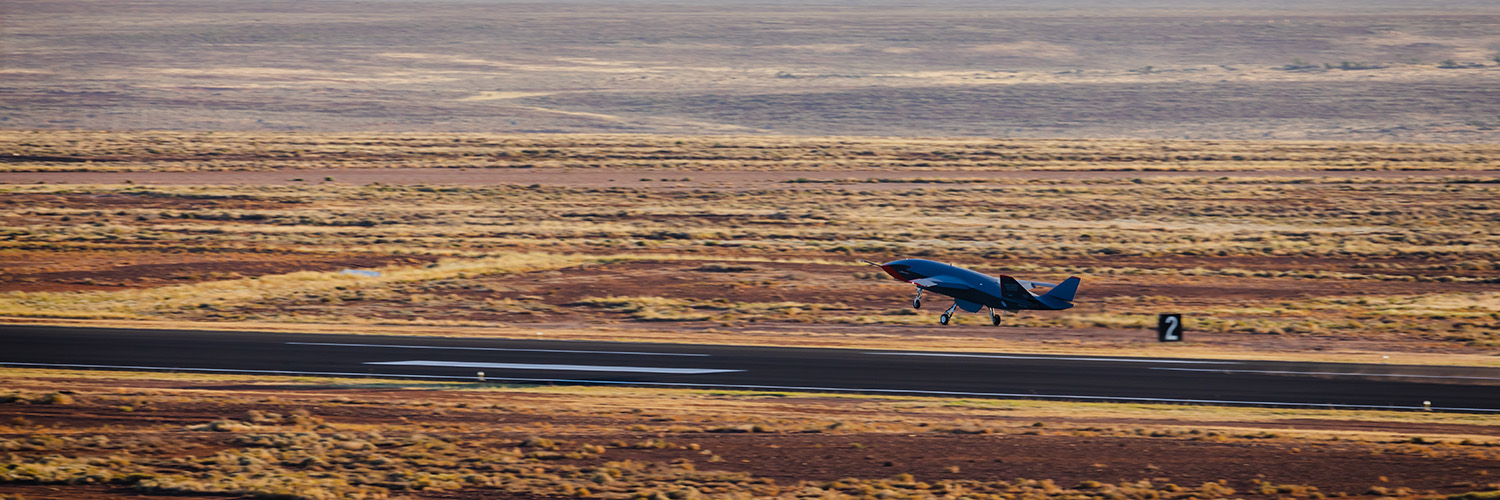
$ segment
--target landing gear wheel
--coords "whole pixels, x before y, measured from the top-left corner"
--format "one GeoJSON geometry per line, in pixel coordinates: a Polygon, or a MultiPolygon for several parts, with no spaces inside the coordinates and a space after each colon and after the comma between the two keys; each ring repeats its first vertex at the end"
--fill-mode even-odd
{"type": "Polygon", "coordinates": [[[943,314],[939,316],[940,323],[941,325],[945,325],[949,324],[950,318],[951,317],[947,314],[943,314]]]}
{"type": "Polygon", "coordinates": [[[915,309],[920,309],[921,305],[921,301],[920,298],[914,298],[912,302],[912,307],[915,309]]]}
{"type": "Polygon", "coordinates": [[[1001,325],[1001,318],[1000,316],[996,314],[992,314],[991,317],[993,325],[997,327],[1001,325]]]}

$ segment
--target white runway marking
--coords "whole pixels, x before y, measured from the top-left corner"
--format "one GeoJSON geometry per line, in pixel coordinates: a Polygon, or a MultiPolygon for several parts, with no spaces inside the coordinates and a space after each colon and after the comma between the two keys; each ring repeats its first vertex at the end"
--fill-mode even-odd
{"type": "MultiPolygon", "coordinates": [[[[499,377],[486,377],[491,381],[502,381],[528,383],[560,383],[648,386],[691,388],[767,390],[823,392],[839,392],[1007,398],[1151,402],[1156,403],[1183,403],[1336,408],[1399,410],[1422,410],[1424,406],[1376,405],[1220,400],[1066,395],[913,390],[866,388],[846,388],[733,384],[709,384],[562,379],[499,377]]],[[[24,366],[58,368],[147,370],[152,371],[181,371],[339,377],[444,379],[451,380],[474,380],[470,377],[423,375],[263,370],[133,366],[0,362],[0,366],[24,366]]],[[[1493,408],[1469,408],[1432,406],[1431,410],[1494,413],[1500,410],[1493,408]]]]}
{"type": "Polygon", "coordinates": [[[493,369],[573,371],[636,373],[671,374],[706,374],[740,372],[745,370],[723,369],[690,368],[646,367],[582,365],[473,362],[412,360],[408,361],[371,362],[363,363],[369,365],[418,366],[493,369]]]}
{"type": "MultiPolygon", "coordinates": [[[[67,364],[11,362],[0,362],[4,366],[19,366],[61,368],[137,370],[176,372],[241,373],[296,376],[311,375],[341,377],[345,376],[362,377],[370,377],[378,374],[372,373],[346,372],[318,372],[279,370],[231,369],[185,367],[172,367],[117,365],[67,364]]],[[[379,377],[449,379],[466,379],[461,377],[435,375],[417,375],[381,374],[379,377]]]]}
{"type": "Polygon", "coordinates": [[[407,345],[365,344],[343,343],[296,342],[286,342],[287,345],[327,346],[340,347],[368,347],[414,349],[461,350],[485,351],[530,352],[561,353],[596,354],[633,355],[648,356],[671,356],[704,357],[711,356],[707,354],[687,353],[667,353],[647,352],[611,351],[569,350],[535,349],[505,348],[459,347],[407,345]]]}
{"type": "Polygon", "coordinates": [[[946,357],[1001,359],[1053,360],[1123,362],[1176,364],[1242,364],[1238,362],[1168,359],[1113,358],[1081,357],[1031,356],[1021,355],[1005,355],[946,353],[900,352],[865,352],[864,354],[879,355],[946,357]]]}
{"type": "Polygon", "coordinates": [[[1436,379],[1494,380],[1500,380],[1500,377],[1462,376],[1454,375],[1391,374],[1354,373],[1342,372],[1310,372],[1263,370],[1177,368],[1160,367],[1151,369],[1156,370],[1229,373],[1243,373],[1289,375],[1338,376],[1363,377],[1417,378],[1436,379]]]}

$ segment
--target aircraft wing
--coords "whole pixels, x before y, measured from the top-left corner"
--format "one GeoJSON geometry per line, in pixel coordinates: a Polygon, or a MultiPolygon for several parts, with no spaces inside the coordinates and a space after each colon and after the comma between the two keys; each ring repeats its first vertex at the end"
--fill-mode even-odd
{"type": "Polygon", "coordinates": [[[971,284],[959,278],[951,276],[935,276],[909,281],[912,283],[921,287],[926,288],[940,287],[941,288],[955,288],[970,289],[974,288],[971,284]]]}

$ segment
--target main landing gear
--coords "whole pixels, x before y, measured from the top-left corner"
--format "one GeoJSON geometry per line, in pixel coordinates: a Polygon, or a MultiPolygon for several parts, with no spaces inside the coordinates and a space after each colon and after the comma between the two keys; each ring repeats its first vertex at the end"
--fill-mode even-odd
{"type": "MultiPolygon", "coordinates": [[[[951,322],[958,307],[958,303],[956,300],[953,305],[946,309],[939,317],[939,323],[942,325],[947,325],[951,322]]],[[[992,307],[987,307],[993,325],[997,327],[1002,325],[1002,314],[992,307]]],[[[919,288],[916,295],[911,302],[914,309],[919,309],[921,306],[921,300],[924,290],[919,288]]]]}
{"type": "Polygon", "coordinates": [[[946,310],[939,318],[940,324],[945,325],[949,324],[951,318],[958,306],[957,302],[956,302],[946,310]]]}
{"type": "MultiPolygon", "coordinates": [[[[939,321],[941,325],[948,325],[952,320],[958,305],[956,302],[943,313],[939,317],[939,321]]],[[[991,321],[994,326],[1001,326],[1002,322],[1002,314],[993,308],[988,308],[991,321]]]]}

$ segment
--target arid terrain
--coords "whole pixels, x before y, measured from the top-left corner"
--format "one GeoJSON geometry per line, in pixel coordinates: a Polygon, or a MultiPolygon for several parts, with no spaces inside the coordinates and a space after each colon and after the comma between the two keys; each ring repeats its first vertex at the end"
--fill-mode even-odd
{"type": "Polygon", "coordinates": [[[763,134],[947,137],[1332,140],[1460,143],[1497,142],[1500,132],[1500,5],[1487,1],[1198,1],[920,2],[597,2],[343,1],[259,2],[144,0],[111,3],[109,8],[78,0],[7,0],[0,17],[0,127],[14,129],[546,133],[763,134]]]}
{"type": "Polygon", "coordinates": [[[1313,143],[795,139],[616,136],[357,136],[328,134],[16,132],[0,136],[15,154],[5,163],[0,310],[14,321],[112,321],[222,327],[291,325],[375,332],[408,327],[455,334],[553,335],[560,338],[683,339],[721,343],[917,346],[940,349],[1146,349],[1171,355],[1306,356],[1364,362],[1399,351],[1411,361],[1494,365],[1498,303],[1495,147],[1313,143]],[[1000,329],[978,315],[960,315],[956,326],[937,328],[934,313],[907,306],[912,288],[859,261],[923,256],[1043,281],[1083,276],[1083,291],[1074,310],[1008,316],[1000,329]],[[1184,312],[1194,341],[1168,349],[1157,346],[1149,328],[1161,312],[1184,312]],[[378,270],[379,278],[339,274],[344,269],[378,270]]]}
{"type": "MultiPolygon", "coordinates": [[[[1195,141],[794,138],[558,135],[6,131],[0,142],[0,320],[10,323],[512,337],[1487,365],[1500,355],[1495,145],[1195,141]],[[976,314],[939,327],[935,311],[909,308],[912,287],[856,261],[921,256],[1034,279],[1084,278],[1078,308],[1008,316],[998,329],[976,314]],[[1185,313],[1188,342],[1162,346],[1149,328],[1161,311],[1185,313]]],[[[1483,415],[1126,405],[775,393],[403,383],[385,381],[40,371],[5,367],[0,392],[0,495],[33,500],[183,495],[265,498],[1083,498],[1321,498],[1327,496],[1431,498],[1493,495],[1497,422],[1483,415]]]]}
{"type": "Polygon", "coordinates": [[[1500,467],[1495,416],[976,400],[712,391],[504,386],[478,383],[393,383],[357,380],[185,375],[125,375],[7,369],[7,389],[0,390],[0,448],[11,458],[0,474],[0,494],[28,498],[136,498],[141,494],[196,498],[714,498],[1204,498],[1488,498],[1497,487],[1490,473],[1500,467]]]}
{"type": "MultiPolygon", "coordinates": [[[[0,323],[452,336],[1500,366],[1500,5],[1492,1],[1176,0],[760,2],[376,0],[372,1],[0,0],[0,323]],[[922,257],[1031,280],[1083,279],[1075,309],[1006,315],[1000,328],[971,313],[939,326],[940,297],[913,311],[912,287],[858,261],[922,257]],[[1156,343],[1157,314],[1183,313],[1186,342],[1156,343]]],[[[149,498],[554,500],[879,499],[1500,498],[1500,416],[1481,414],[1163,405],[224,375],[44,370],[0,367],[0,500],[149,498]]]]}

